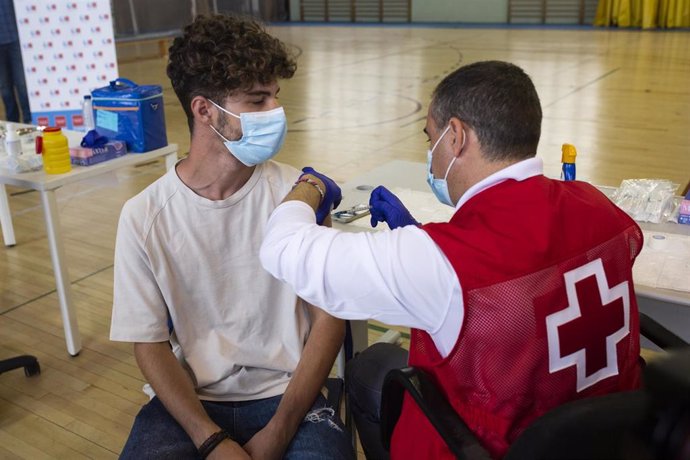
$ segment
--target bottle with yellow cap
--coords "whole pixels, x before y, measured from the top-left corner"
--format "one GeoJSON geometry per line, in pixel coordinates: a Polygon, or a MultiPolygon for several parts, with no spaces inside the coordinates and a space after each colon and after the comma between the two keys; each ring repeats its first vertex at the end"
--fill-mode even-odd
{"type": "Polygon", "coordinates": [[[562,167],[561,180],[567,181],[576,179],[576,170],[575,159],[577,154],[576,149],[573,145],[567,143],[562,145],[562,167]]]}
{"type": "Polygon", "coordinates": [[[43,130],[42,137],[37,138],[37,152],[43,153],[43,166],[46,173],[51,174],[61,174],[71,171],[71,161],[69,153],[68,142],[67,138],[63,135],[60,127],[48,127],[43,130]]]}

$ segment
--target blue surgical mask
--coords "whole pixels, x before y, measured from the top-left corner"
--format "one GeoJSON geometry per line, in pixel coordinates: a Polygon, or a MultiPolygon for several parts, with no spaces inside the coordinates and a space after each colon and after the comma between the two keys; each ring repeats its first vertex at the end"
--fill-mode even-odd
{"type": "MultiPolygon", "coordinates": [[[[454,206],[449,194],[447,179],[450,170],[457,158],[457,156],[451,161],[446,171],[443,179],[435,178],[431,170],[432,166],[433,152],[450,128],[450,124],[442,134],[431,149],[427,151],[427,182],[437,199],[442,203],[452,207],[454,206]]],[[[464,144],[466,139],[465,133],[463,128],[463,143],[460,149],[464,148],[464,144]]]]}
{"type": "Polygon", "coordinates": [[[242,163],[247,166],[253,166],[264,162],[275,156],[283,145],[287,129],[287,121],[283,108],[281,107],[268,111],[260,112],[247,112],[237,115],[222,107],[209,99],[214,105],[224,112],[236,118],[240,119],[242,131],[241,139],[234,141],[226,139],[214,126],[210,126],[224,141],[226,148],[242,163]]]}

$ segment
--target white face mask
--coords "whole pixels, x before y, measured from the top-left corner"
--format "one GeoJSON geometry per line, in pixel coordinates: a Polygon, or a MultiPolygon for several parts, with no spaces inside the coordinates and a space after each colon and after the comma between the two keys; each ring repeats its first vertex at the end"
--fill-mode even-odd
{"type": "MultiPolygon", "coordinates": [[[[435,178],[431,170],[432,166],[433,152],[450,128],[449,124],[442,134],[431,149],[427,151],[427,182],[435,196],[440,202],[449,206],[454,206],[449,194],[447,179],[450,170],[457,158],[457,156],[451,161],[442,179],[435,178]]],[[[461,148],[461,152],[464,147],[466,139],[465,133],[463,128],[463,142],[461,148]]]]}
{"type": "Polygon", "coordinates": [[[270,111],[258,112],[245,112],[237,115],[222,107],[213,101],[209,99],[211,103],[224,112],[236,118],[240,119],[242,131],[242,138],[236,141],[227,140],[214,126],[208,125],[224,140],[224,144],[231,154],[246,166],[253,166],[264,162],[275,156],[283,145],[287,129],[287,121],[283,108],[279,107],[270,111]]]}

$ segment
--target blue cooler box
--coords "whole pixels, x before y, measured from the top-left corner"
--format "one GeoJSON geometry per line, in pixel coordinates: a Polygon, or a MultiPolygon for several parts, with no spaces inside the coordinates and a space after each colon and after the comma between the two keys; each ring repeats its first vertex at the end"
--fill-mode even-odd
{"type": "Polygon", "coordinates": [[[128,152],[142,153],[160,148],[167,145],[162,89],[160,85],[138,85],[130,80],[123,78],[118,78],[105,87],[99,88],[92,91],[93,106],[95,114],[95,122],[98,133],[112,139],[123,140],[126,144],[128,152]]]}

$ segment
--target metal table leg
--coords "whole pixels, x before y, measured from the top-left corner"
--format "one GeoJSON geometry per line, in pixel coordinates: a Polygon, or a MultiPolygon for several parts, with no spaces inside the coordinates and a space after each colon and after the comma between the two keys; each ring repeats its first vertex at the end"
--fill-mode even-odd
{"type": "Polygon", "coordinates": [[[71,288],[61,234],[55,190],[40,191],[43,205],[47,232],[59,301],[66,342],[67,350],[70,355],[75,356],[81,351],[81,340],[71,294],[71,288]]]}
{"type": "Polygon", "coordinates": [[[0,226],[2,230],[4,242],[6,246],[14,246],[16,243],[13,226],[6,189],[4,184],[0,184],[0,226]]]}

